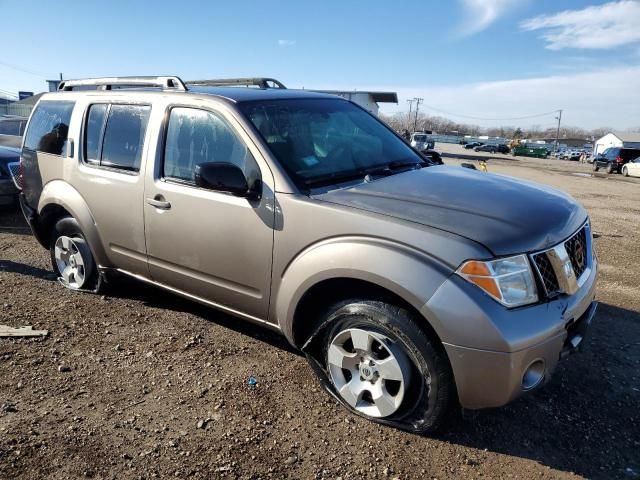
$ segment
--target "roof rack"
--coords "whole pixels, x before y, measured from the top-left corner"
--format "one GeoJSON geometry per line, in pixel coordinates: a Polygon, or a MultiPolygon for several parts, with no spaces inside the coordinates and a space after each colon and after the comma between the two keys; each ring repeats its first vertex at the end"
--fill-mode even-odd
{"type": "Polygon", "coordinates": [[[69,80],[62,81],[59,85],[58,91],[71,91],[80,87],[96,87],[97,90],[112,90],[114,86],[119,89],[126,88],[135,88],[156,87],[165,90],[187,91],[187,88],[182,80],[176,76],[132,76],[128,77],[108,77],[87,79],[69,80]]]}
{"type": "Polygon", "coordinates": [[[265,89],[286,89],[285,85],[279,81],[273,78],[263,77],[257,77],[253,78],[238,78],[218,79],[196,80],[186,82],[187,84],[203,86],[244,86],[249,87],[253,86],[265,89]]]}

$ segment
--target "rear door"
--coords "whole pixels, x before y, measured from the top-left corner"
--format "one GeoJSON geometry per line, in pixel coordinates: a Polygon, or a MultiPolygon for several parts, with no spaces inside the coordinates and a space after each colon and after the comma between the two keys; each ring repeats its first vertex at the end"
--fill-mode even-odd
{"type": "Polygon", "coordinates": [[[148,131],[147,127],[151,110],[150,103],[111,101],[100,99],[87,105],[83,121],[79,168],[74,173],[71,182],[87,202],[94,218],[107,255],[114,266],[136,274],[148,276],[143,215],[144,171],[148,131]]]}
{"type": "Polygon", "coordinates": [[[219,109],[202,109],[198,105],[168,105],[156,154],[154,171],[147,172],[145,198],[145,225],[150,274],[155,281],[259,320],[266,319],[268,312],[272,260],[273,226],[275,212],[272,174],[253,143],[231,112],[221,104],[219,109]],[[202,162],[232,162],[242,169],[250,185],[257,180],[262,182],[262,198],[257,201],[196,187],[194,180],[195,167],[202,162]]]}

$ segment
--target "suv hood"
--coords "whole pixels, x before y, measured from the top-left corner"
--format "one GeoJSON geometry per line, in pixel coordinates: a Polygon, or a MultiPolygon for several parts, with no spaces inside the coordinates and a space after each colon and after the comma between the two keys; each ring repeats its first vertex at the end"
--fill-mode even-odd
{"type": "Polygon", "coordinates": [[[316,199],[394,217],[459,235],[480,243],[498,256],[541,250],[556,245],[576,231],[587,220],[587,213],[572,197],[555,189],[505,176],[490,174],[459,167],[435,166],[393,175],[375,181],[312,196],[316,199]]]}

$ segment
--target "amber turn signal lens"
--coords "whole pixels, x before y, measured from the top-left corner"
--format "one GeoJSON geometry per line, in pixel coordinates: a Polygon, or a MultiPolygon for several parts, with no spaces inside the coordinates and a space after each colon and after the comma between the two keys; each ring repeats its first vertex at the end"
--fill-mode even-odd
{"type": "Polygon", "coordinates": [[[467,276],[468,281],[472,282],[497,299],[501,299],[502,297],[498,286],[496,281],[492,278],[488,277],[472,276],[467,276]]]}
{"type": "Polygon", "coordinates": [[[492,276],[486,263],[478,261],[467,261],[460,270],[460,272],[467,275],[492,276]]]}

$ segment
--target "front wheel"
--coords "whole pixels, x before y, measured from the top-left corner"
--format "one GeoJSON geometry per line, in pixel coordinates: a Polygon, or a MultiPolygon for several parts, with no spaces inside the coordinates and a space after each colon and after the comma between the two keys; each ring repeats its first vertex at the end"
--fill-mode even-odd
{"type": "Polygon", "coordinates": [[[99,273],[93,255],[77,221],[71,217],[64,217],[56,222],[50,238],[50,251],[52,266],[54,271],[64,286],[72,290],[96,290],[99,285],[99,273]]]}
{"type": "Polygon", "coordinates": [[[434,432],[445,420],[455,397],[455,386],[451,369],[442,346],[435,339],[431,339],[417,324],[425,319],[416,318],[408,311],[385,303],[363,300],[353,300],[335,307],[327,320],[329,325],[324,342],[324,355],[327,375],[336,396],[349,410],[370,420],[417,433],[434,432]]]}
{"type": "Polygon", "coordinates": [[[598,167],[597,162],[594,161],[592,167],[594,172],[598,172],[599,170],[599,165],[598,167]]]}
{"type": "Polygon", "coordinates": [[[622,167],[622,172],[620,172],[624,175],[623,176],[627,177],[629,176],[628,172],[628,168],[625,166],[622,167]]]}

